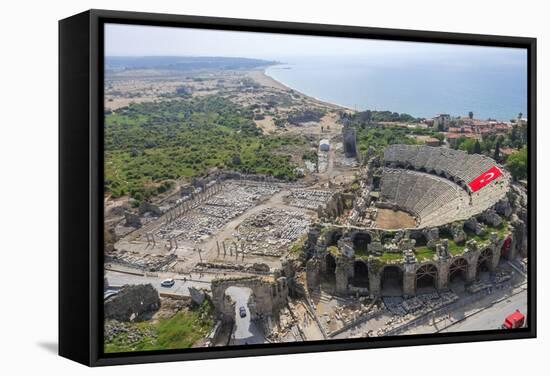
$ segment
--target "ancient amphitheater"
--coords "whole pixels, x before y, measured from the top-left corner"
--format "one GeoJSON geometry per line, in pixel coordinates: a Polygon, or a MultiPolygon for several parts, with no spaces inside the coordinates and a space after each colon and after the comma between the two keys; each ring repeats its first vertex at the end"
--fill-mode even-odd
{"type": "Polygon", "coordinates": [[[437,147],[398,145],[392,145],[385,149],[383,162],[386,167],[382,169],[381,185],[380,190],[383,199],[393,204],[400,209],[408,212],[417,218],[418,227],[438,226],[453,221],[466,219],[478,214],[493,206],[505,196],[509,189],[509,175],[504,169],[498,168],[503,174],[476,192],[472,192],[467,184],[497,164],[494,160],[484,156],[475,154],[470,155],[462,151],[437,147]]]}
{"type": "Polygon", "coordinates": [[[324,222],[310,228],[305,247],[308,258],[306,269],[308,287],[313,290],[323,283],[333,283],[336,294],[395,295],[413,296],[421,288],[444,290],[457,281],[468,287],[476,282],[484,272],[493,273],[502,259],[512,259],[525,252],[527,239],[527,200],[524,190],[512,183],[510,174],[489,157],[445,148],[411,145],[390,145],[384,150],[383,155],[371,158],[359,182],[360,190],[334,197],[335,202],[327,206],[334,209],[324,222]],[[398,213],[403,212],[414,218],[415,225],[404,227],[398,225],[378,227],[377,216],[382,210],[398,213]],[[345,206],[347,202],[353,202],[350,208],[345,206]]]}

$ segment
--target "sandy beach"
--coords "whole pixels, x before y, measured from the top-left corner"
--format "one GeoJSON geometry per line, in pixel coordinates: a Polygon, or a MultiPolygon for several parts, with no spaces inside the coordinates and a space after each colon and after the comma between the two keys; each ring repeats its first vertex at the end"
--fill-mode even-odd
{"type": "Polygon", "coordinates": [[[308,95],[293,88],[288,86],[281,82],[268,75],[266,71],[267,67],[262,69],[252,70],[249,72],[249,76],[256,81],[262,85],[265,86],[287,91],[292,91],[298,93],[303,96],[319,103],[332,109],[338,110],[342,110],[351,111],[355,112],[355,110],[349,107],[334,103],[328,102],[318,98],[308,95]]]}

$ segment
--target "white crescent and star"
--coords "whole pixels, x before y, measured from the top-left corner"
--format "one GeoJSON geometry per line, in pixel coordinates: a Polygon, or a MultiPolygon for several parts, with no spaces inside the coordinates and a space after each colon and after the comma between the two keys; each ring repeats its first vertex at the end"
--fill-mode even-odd
{"type": "Polygon", "coordinates": [[[482,176],[484,177],[478,182],[482,183],[486,182],[485,181],[493,179],[493,178],[495,174],[494,172],[489,172],[482,176]]]}

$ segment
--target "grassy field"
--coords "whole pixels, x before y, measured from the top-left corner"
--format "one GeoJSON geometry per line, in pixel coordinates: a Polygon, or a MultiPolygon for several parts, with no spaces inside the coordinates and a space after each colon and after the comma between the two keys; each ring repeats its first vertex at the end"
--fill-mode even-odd
{"type": "Polygon", "coordinates": [[[135,341],[128,338],[128,334],[123,333],[116,336],[110,342],[106,342],[104,347],[105,353],[138,351],[147,350],[182,349],[189,348],[200,339],[205,337],[213,327],[212,312],[213,308],[209,302],[205,301],[202,306],[194,310],[188,311],[181,311],[177,313],[171,318],[154,323],[147,322],[131,323],[135,330],[140,333],[139,340],[135,341]]]}
{"type": "Polygon", "coordinates": [[[431,249],[426,246],[420,246],[415,248],[414,252],[418,261],[420,262],[425,261],[431,260],[433,259],[435,255],[435,251],[431,249]]]}
{"type": "Polygon", "coordinates": [[[402,259],[403,258],[403,254],[400,252],[384,252],[379,258],[381,261],[386,262],[398,261],[402,259]]]}

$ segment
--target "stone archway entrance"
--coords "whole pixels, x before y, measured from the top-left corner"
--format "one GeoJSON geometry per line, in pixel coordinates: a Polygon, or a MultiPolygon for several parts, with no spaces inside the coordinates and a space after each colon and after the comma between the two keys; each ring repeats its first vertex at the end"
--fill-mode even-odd
{"type": "Polygon", "coordinates": [[[368,288],[369,286],[369,280],[368,267],[366,262],[359,260],[354,262],[354,277],[352,281],[353,286],[368,288]]]}
{"type": "Polygon", "coordinates": [[[325,257],[326,271],[325,275],[326,279],[331,281],[335,279],[336,263],[335,257],[332,254],[328,253],[325,257]]]}
{"type": "Polygon", "coordinates": [[[336,230],[334,230],[327,234],[326,240],[327,242],[327,246],[337,246],[338,242],[342,236],[342,230],[338,229],[336,230]]]}
{"type": "Polygon", "coordinates": [[[422,246],[426,246],[428,242],[426,237],[423,233],[419,232],[415,232],[417,233],[412,233],[410,236],[410,238],[415,240],[415,245],[418,247],[422,246]]]}
{"type": "Polygon", "coordinates": [[[358,232],[353,237],[353,241],[354,249],[358,251],[362,251],[366,253],[368,244],[370,244],[371,240],[372,240],[370,235],[368,233],[358,232]]]}
{"type": "Polygon", "coordinates": [[[416,283],[417,289],[436,289],[436,283],[438,271],[436,266],[432,264],[426,264],[421,266],[417,269],[416,276],[416,283]]]}
{"type": "Polygon", "coordinates": [[[465,258],[458,258],[452,262],[449,268],[449,282],[453,283],[460,282],[466,283],[467,277],[466,279],[467,274],[468,264],[465,258]]]}
{"type": "Polygon", "coordinates": [[[381,280],[381,296],[401,296],[403,293],[403,271],[397,266],[393,265],[389,265],[384,267],[382,271],[381,280]]]}
{"type": "Polygon", "coordinates": [[[489,248],[485,248],[481,253],[479,256],[477,263],[477,278],[480,279],[486,279],[489,277],[487,277],[491,270],[491,261],[493,254],[492,250],[489,248]]]}

